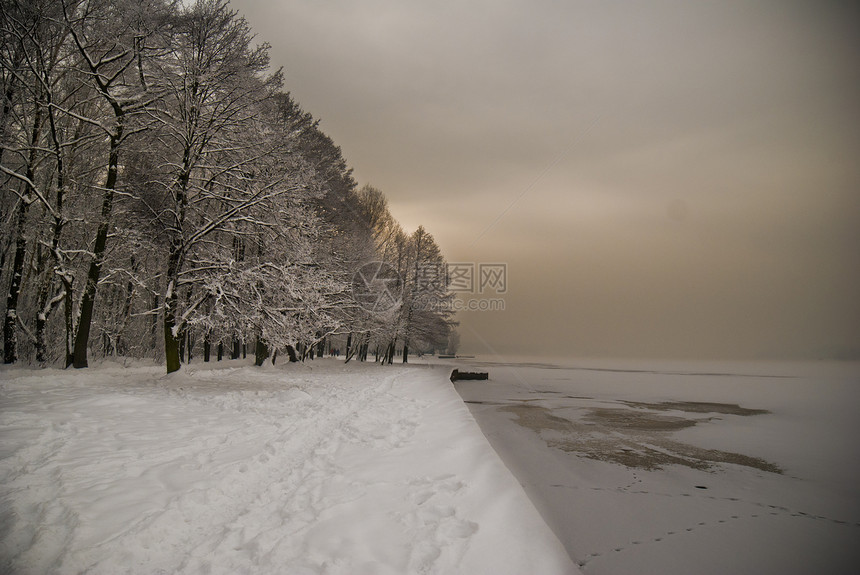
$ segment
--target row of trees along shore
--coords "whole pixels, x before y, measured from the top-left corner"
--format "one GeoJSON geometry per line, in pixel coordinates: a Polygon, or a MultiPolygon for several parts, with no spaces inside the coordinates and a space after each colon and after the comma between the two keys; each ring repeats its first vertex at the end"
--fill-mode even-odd
{"type": "MultiPolygon", "coordinates": [[[[419,267],[445,263],[437,244],[423,228],[407,235],[391,215],[384,194],[373,187],[358,188],[339,148],[283,88],[282,72],[270,70],[267,44],[257,45],[248,23],[222,0],[180,3],[169,0],[0,0],[2,111],[0,122],[0,217],[2,221],[2,286],[6,289],[3,340],[4,363],[86,367],[92,357],[156,358],[172,373],[193,354],[239,357],[240,349],[253,349],[258,363],[286,352],[292,361],[342,341],[346,358],[366,359],[369,349],[390,364],[397,349],[405,362],[411,350],[444,349],[454,329],[450,310],[416,305],[419,267]],[[384,313],[363,308],[353,298],[352,280],[363,263],[385,260],[398,274],[401,299],[384,313]]],[[[434,295],[441,300],[452,297],[444,285],[434,295]]]]}

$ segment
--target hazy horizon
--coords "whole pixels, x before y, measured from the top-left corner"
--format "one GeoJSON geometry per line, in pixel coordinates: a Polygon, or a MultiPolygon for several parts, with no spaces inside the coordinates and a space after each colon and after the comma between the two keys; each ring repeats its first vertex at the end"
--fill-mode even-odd
{"type": "MultiPolygon", "coordinates": [[[[389,199],[392,213],[409,231],[424,224],[451,263],[506,263],[505,311],[460,313],[461,353],[540,354],[574,356],[712,358],[860,357],[860,106],[858,8],[837,2],[601,3],[508,0],[504,2],[284,1],[241,0],[232,2],[271,49],[272,66],[284,68],[285,86],[341,148],[359,183],[379,187],[389,199]]],[[[482,299],[496,293],[462,294],[482,299]]]]}

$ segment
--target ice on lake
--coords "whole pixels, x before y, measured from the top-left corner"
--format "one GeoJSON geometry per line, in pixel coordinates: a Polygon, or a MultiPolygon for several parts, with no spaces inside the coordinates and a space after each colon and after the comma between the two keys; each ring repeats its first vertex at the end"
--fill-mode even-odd
{"type": "Polygon", "coordinates": [[[489,382],[459,382],[455,385],[491,442],[584,573],[856,573],[860,562],[860,429],[860,365],[844,363],[739,363],[605,361],[506,361],[495,359],[461,364],[490,372],[489,382]]]}

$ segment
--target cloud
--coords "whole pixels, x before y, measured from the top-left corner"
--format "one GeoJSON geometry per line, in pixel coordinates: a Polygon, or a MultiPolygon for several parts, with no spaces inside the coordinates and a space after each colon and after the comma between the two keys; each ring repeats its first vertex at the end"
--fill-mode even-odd
{"type": "MultiPolygon", "coordinates": [[[[289,2],[242,0],[233,3],[272,47],[273,62],[284,67],[288,88],[343,149],[359,180],[381,188],[407,229],[424,223],[452,260],[509,261],[513,275],[509,309],[501,315],[466,314],[463,320],[487,341],[574,353],[731,356],[765,353],[819,353],[821,347],[860,348],[860,265],[860,169],[856,160],[860,147],[860,44],[856,27],[858,8],[842,2],[559,2],[522,0],[462,2],[296,0],[289,2]]],[[[479,347],[480,342],[463,329],[464,344],[479,347]]]]}

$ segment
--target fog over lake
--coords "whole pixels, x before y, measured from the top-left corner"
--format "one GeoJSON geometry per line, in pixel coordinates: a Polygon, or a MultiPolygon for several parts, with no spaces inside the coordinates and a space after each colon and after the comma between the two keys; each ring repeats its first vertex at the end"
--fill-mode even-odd
{"type": "MultiPolygon", "coordinates": [[[[857,8],[849,3],[751,2],[694,3],[659,1],[621,3],[565,2],[326,2],[237,0],[231,4],[246,16],[261,40],[272,44],[272,66],[284,68],[286,89],[291,91],[341,147],[360,184],[369,183],[385,191],[393,213],[409,230],[423,224],[435,237],[450,262],[507,264],[505,311],[460,313],[463,353],[537,353],[585,356],[723,357],[856,357],[860,351],[860,192],[860,130],[857,8]]],[[[496,296],[490,291],[460,294],[465,299],[496,296]]]]}

